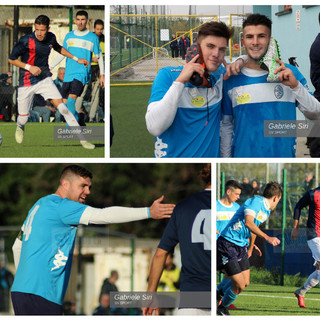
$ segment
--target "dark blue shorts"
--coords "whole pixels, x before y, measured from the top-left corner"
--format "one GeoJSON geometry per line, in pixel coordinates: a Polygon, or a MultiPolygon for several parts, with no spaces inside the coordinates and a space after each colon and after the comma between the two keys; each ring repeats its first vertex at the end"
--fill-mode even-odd
{"type": "Polygon", "coordinates": [[[11,297],[15,315],[62,315],[63,313],[62,305],[57,304],[47,300],[40,296],[32,294],[19,292],[11,292],[11,297]]]}
{"type": "Polygon", "coordinates": [[[242,247],[235,244],[220,236],[217,241],[217,269],[220,270],[225,271],[227,275],[231,276],[242,272],[249,269],[250,265],[248,257],[248,252],[247,247],[242,247]]]}
{"type": "Polygon", "coordinates": [[[68,82],[63,82],[63,84],[61,90],[61,94],[63,98],[63,99],[67,99],[69,94],[73,94],[77,96],[77,97],[81,96],[82,93],[84,88],[84,84],[80,81],[76,79],[72,80],[74,81],[68,82]]]}

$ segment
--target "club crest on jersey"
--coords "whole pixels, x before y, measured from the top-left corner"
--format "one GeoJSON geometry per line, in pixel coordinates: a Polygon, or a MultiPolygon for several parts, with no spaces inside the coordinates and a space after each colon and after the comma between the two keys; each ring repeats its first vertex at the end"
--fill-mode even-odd
{"type": "Polygon", "coordinates": [[[283,87],[280,85],[276,85],[274,89],[274,94],[277,99],[281,99],[283,97],[284,93],[283,87]]]}
{"type": "Polygon", "coordinates": [[[238,95],[236,99],[237,103],[239,104],[243,104],[247,103],[251,101],[251,95],[247,93],[243,93],[242,95],[238,95]]]}
{"type": "Polygon", "coordinates": [[[199,107],[199,108],[203,106],[205,103],[205,98],[201,96],[197,96],[196,98],[191,98],[191,102],[195,107],[199,107]]]}

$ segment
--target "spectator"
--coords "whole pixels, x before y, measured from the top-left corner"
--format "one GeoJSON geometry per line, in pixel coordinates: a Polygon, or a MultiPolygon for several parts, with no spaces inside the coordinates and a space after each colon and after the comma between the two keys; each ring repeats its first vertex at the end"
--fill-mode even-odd
{"type": "Polygon", "coordinates": [[[179,54],[178,42],[176,38],[175,34],[172,34],[171,42],[170,45],[172,56],[172,58],[178,58],[179,54]]]}
{"type": "Polygon", "coordinates": [[[0,121],[4,121],[8,122],[11,121],[12,112],[13,106],[13,97],[14,89],[12,85],[12,74],[13,73],[9,72],[8,73],[4,73],[0,75],[0,121]]]}
{"type": "Polygon", "coordinates": [[[76,311],[75,313],[76,308],[75,303],[72,301],[65,301],[63,304],[63,315],[76,315],[76,311]]]}
{"type": "Polygon", "coordinates": [[[252,180],[252,189],[253,187],[251,195],[254,196],[260,195],[261,194],[261,190],[259,185],[257,181],[258,180],[253,179],[255,180],[252,180]]]}
{"type": "Polygon", "coordinates": [[[179,291],[180,285],[180,270],[174,263],[174,257],[173,253],[169,253],[166,259],[165,266],[161,277],[159,283],[158,287],[158,291],[168,291],[172,292],[175,291],[179,291]]]}
{"type": "Polygon", "coordinates": [[[100,303],[98,307],[93,311],[93,315],[110,315],[112,314],[110,308],[110,295],[107,293],[103,293],[100,297],[100,303]]]}
{"type": "Polygon", "coordinates": [[[314,180],[313,173],[311,172],[305,174],[304,188],[304,192],[306,192],[312,189],[313,189],[314,180]]]}
{"type": "Polygon", "coordinates": [[[32,110],[38,113],[39,117],[43,118],[42,119],[42,122],[50,122],[50,117],[52,114],[54,115],[55,108],[47,103],[41,95],[37,94],[34,97],[33,103],[32,110]]]}
{"type": "Polygon", "coordinates": [[[10,289],[12,285],[13,281],[14,278],[12,274],[5,266],[0,264],[0,313],[3,312],[9,312],[10,298],[10,289]]]}
{"type": "Polygon", "coordinates": [[[115,292],[119,291],[116,285],[115,284],[119,277],[119,275],[117,271],[112,269],[110,277],[104,280],[101,290],[100,294],[100,298],[104,293],[110,294],[110,292],[115,292]]]}
{"type": "Polygon", "coordinates": [[[190,40],[183,35],[180,39],[179,41],[179,45],[180,53],[182,60],[185,60],[186,51],[187,49],[190,45],[190,40]]]}
{"type": "Polygon", "coordinates": [[[245,178],[244,176],[242,185],[243,189],[242,187],[241,199],[242,197],[246,199],[247,199],[252,196],[251,195],[253,190],[252,184],[251,186],[249,179],[246,177],[245,178]]]}

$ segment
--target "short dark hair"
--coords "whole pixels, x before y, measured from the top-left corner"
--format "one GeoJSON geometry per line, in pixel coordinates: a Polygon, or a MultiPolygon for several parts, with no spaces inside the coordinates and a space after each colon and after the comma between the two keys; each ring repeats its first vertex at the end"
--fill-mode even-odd
{"type": "Polygon", "coordinates": [[[48,29],[50,22],[50,18],[48,16],[44,15],[39,15],[35,20],[35,24],[41,25],[45,25],[48,29]]]}
{"type": "Polygon", "coordinates": [[[257,14],[250,14],[243,22],[243,28],[247,27],[245,26],[250,26],[254,25],[255,26],[259,25],[263,25],[269,28],[271,33],[271,31],[272,21],[266,16],[265,15],[257,14]]]}
{"type": "Polygon", "coordinates": [[[225,190],[227,191],[228,189],[235,190],[233,189],[238,189],[242,190],[243,188],[243,187],[240,183],[235,180],[228,180],[225,185],[225,190]]]}
{"type": "Polygon", "coordinates": [[[76,17],[79,16],[85,16],[86,18],[87,19],[88,19],[88,15],[87,11],[83,10],[81,10],[76,13],[76,17]]]}
{"type": "Polygon", "coordinates": [[[275,181],[274,181],[267,183],[267,184],[264,189],[263,194],[264,197],[268,199],[270,199],[275,196],[281,197],[283,193],[283,189],[281,185],[277,182],[275,181]]]}
{"type": "Polygon", "coordinates": [[[198,34],[198,40],[203,37],[209,36],[210,35],[224,38],[228,41],[233,35],[234,31],[234,27],[230,28],[223,22],[210,22],[203,24],[200,28],[198,34]]]}
{"type": "Polygon", "coordinates": [[[85,168],[77,165],[69,165],[64,168],[60,176],[60,182],[64,179],[69,179],[67,178],[73,175],[76,175],[84,178],[88,178],[92,179],[92,173],[85,168]]]}
{"type": "Polygon", "coordinates": [[[96,25],[102,25],[104,28],[104,23],[101,19],[97,19],[96,21],[95,19],[94,26],[95,29],[96,25]]]}

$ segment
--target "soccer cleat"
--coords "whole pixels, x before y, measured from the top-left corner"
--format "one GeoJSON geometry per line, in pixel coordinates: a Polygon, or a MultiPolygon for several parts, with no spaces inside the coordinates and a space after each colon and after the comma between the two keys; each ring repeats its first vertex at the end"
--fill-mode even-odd
{"type": "Polygon", "coordinates": [[[230,310],[238,310],[238,308],[232,304],[227,308],[230,310]]]}
{"type": "Polygon", "coordinates": [[[89,141],[83,140],[85,141],[80,141],[80,142],[83,147],[83,148],[88,149],[95,149],[95,145],[88,142],[89,141]]]}
{"type": "Polygon", "coordinates": [[[281,65],[274,59],[279,59],[280,61],[280,53],[278,45],[276,40],[272,37],[271,37],[267,51],[260,61],[260,67],[265,70],[268,71],[267,81],[270,82],[278,82],[279,80],[279,73],[275,74],[274,75],[274,71],[281,65]]]}
{"type": "Polygon", "coordinates": [[[23,129],[18,126],[17,127],[15,134],[15,139],[17,143],[21,144],[23,142],[24,136],[24,129],[23,129]]]}
{"type": "Polygon", "coordinates": [[[305,297],[299,294],[299,290],[296,290],[295,293],[294,293],[298,300],[298,304],[300,308],[305,308],[305,297]]]}
{"type": "Polygon", "coordinates": [[[224,316],[229,316],[230,314],[227,308],[221,305],[217,308],[217,315],[224,316]]]}
{"type": "Polygon", "coordinates": [[[220,290],[216,290],[216,303],[217,309],[219,305],[220,307],[220,305],[222,301],[222,295],[220,290]]]}

